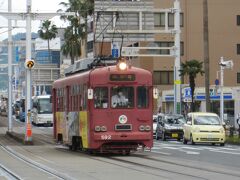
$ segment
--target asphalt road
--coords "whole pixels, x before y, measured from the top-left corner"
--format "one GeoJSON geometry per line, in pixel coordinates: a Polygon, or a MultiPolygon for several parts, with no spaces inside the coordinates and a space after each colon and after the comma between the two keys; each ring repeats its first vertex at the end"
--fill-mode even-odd
{"type": "MultiPolygon", "coordinates": [[[[163,142],[154,140],[154,148],[150,151],[143,152],[139,151],[128,156],[108,154],[102,155],[90,155],[84,152],[76,151],[78,152],[71,151],[65,146],[55,144],[52,138],[52,127],[37,127],[33,126],[33,138],[36,143],[31,146],[25,146],[21,143],[15,141],[15,140],[5,136],[7,122],[6,118],[0,117],[0,165],[8,169],[19,177],[26,179],[59,179],[60,176],[64,179],[99,180],[129,180],[147,180],[145,179],[158,180],[166,179],[181,180],[209,179],[218,180],[240,180],[240,146],[227,145],[223,147],[203,144],[191,145],[184,145],[180,142],[174,141],[167,141],[163,142]]],[[[22,132],[24,124],[20,122],[14,122],[14,131],[22,132]]],[[[0,176],[1,179],[1,171],[0,176]]]]}

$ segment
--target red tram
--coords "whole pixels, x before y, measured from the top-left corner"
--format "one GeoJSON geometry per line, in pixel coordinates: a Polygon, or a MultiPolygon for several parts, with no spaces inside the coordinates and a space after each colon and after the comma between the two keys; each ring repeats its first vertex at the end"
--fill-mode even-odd
{"type": "Polygon", "coordinates": [[[151,148],[153,144],[152,120],[153,98],[152,73],[146,70],[129,66],[125,62],[121,62],[114,66],[110,66],[100,67],[76,74],[57,80],[53,84],[53,92],[52,96],[54,123],[54,134],[56,141],[61,142],[70,148],[75,150],[80,149],[89,151],[108,152],[130,153],[130,151],[136,151],[138,147],[147,148],[151,148]]]}

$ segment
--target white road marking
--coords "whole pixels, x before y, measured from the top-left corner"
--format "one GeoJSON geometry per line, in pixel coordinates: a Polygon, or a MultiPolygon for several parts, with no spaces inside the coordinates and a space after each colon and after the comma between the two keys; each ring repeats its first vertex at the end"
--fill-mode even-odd
{"type": "Polygon", "coordinates": [[[215,152],[227,154],[238,155],[240,155],[240,152],[236,152],[222,151],[217,149],[215,150],[210,150],[211,152],[215,152]]]}
{"type": "Polygon", "coordinates": [[[185,146],[180,148],[184,149],[197,150],[198,150],[202,151],[203,149],[196,147],[185,146]]]}
{"type": "Polygon", "coordinates": [[[184,153],[192,155],[198,155],[201,153],[197,151],[199,151],[208,150],[206,151],[212,152],[228,154],[235,155],[240,155],[240,148],[234,146],[228,145],[224,147],[215,146],[209,147],[208,145],[206,146],[197,146],[197,145],[193,147],[194,146],[189,145],[185,145],[181,144],[178,142],[171,141],[169,142],[154,142],[154,148],[153,148],[155,153],[162,153],[161,151],[157,152],[155,151],[159,150],[168,149],[173,150],[177,150],[184,153]],[[170,144],[167,144],[168,143],[170,144]],[[194,151],[191,151],[192,150],[194,151]]]}
{"type": "Polygon", "coordinates": [[[159,154],[167,155],[171,155],[171,153],[162,152],[153,150],[150,152],[153,152],[159,154]]]}

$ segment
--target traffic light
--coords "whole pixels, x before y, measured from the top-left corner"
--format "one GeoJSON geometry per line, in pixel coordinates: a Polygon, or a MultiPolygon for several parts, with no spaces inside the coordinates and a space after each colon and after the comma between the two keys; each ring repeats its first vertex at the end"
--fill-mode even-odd
{"type": "Polygon", "coordinates": [[[35,64],[34,60],[26,60],[25,63],[25,68],[30,69],[32,69],[33,68],[35,64]]]}

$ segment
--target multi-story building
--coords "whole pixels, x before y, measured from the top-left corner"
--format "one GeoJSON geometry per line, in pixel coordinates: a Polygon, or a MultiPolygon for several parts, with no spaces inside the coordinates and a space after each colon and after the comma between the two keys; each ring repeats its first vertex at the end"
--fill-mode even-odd
{"type": "MultiPolygon", "coordinates": [[[[215,80],[220,76],[219,72],[220,68],[219,64],[221,56],[226,60],[232,60],[235,66],[230,70],[224,70],[224,97],[230,95],[224,101],[224,112],[236,119],[236,114],[240,113],[239,104],[239,95],[238,97],[240,78],[239,62],[240,48],[240,14],[239,12],[240,0],[212,0],[208,2],[209,58],[210,76],[209,74],[210,89],[213,90],[211,96],[211,105],[212,111],[219,113],[220,104],[218,99],[220,99],[218,86],[215,86],[215,80]]],[[[181,31],[181,62],[194,59],[204,62],[204,49],[203,26],[203,0],[179,0],[181,9],[180,21],[181,31]]],[[[130,59],[132,64],[149,70],[153,72],[154,85],[159,88],[162,96],[161,100],[162,110],[165,112],[173,111],[173,98],[174,70],[174,57],[135,57],[130,59]]],[[[174,28],[174,15],[170,11],[167,15],[163,12],[156,12],[160,9],[173,8],[173,4],[175,0],[141,0],[135,1],[121,2],[125,0],[113,1],[109,0],[108,4],[113,6],[119,4],[120,7],[125,5],[125,9],[135,6],[138,7],[141,2],[148,2],[153,3],[154,25],[154,30],[164,30],[167,20],[169,29],[174,28]]],[[[138,46],[170,47],[174,45],[174,34],[155,33],[153,42],[130,42],[127,44],[134,44],[138,46]]],[[[199,75],[196,79],[196,93],[196,97],[201,95],[201,98],[196,99],[199,109],[205,111],[205,92],[204,88],[205,84],[204,76],[199,75]]],[[[103,54],[106,55],[111,55],[111,42],[102,44],[100,43],[94,45],[95,55],[103,54]]],[[[170,50],[165,49],[153,52],[164,55],[171,53],[170,50]]],[[[188,86],[188,77],[183,78],[183,88],[188,86]]],[[[126,13],[120,13],[117,18],[122,18],[127,17],[126,13]]],[[[95,8],[97,3],[103,3],[103,1],[95,0],[95,8]]],[[[99,28],[99,24],[95,23],[94,29],[99,28]]],[[[126,21],[126,23],[134,16],[129,16],[126,21]]],[[[109,22],[108,25],[113,26],[114,23],[109,22]]],[[[97,14],[98,19],[102,14],[97,14]]],[[[184,97],[184,89],[183,94],[184,97]]]]}

